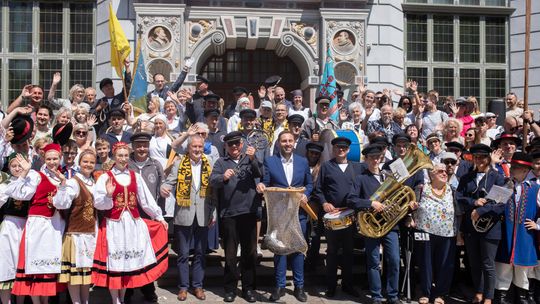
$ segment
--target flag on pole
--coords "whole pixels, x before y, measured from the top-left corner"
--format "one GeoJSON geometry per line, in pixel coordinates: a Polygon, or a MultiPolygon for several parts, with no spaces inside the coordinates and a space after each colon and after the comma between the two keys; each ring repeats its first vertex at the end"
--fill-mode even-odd
{"type": "Polygon", "coordinates": [[[137,54],[135,60],[135,67],[133,79],[128,99],[129,103],[131,103],[134,108],[138,109],[138,113],[142,113],[146,112],[147,106],[147,101],[146,99],[148,82],[147,81],[147,75],[144,63],[144,59],[140,45],[140,40],[137,47],[137,54]]]}
{"type": "Polygon", "coordinates": [[[120,24],[113,10],[111,2],[109,5],[109,26],[111,49],[111,66],[115,68],[117,75],[123,79],[123,73],[124,61],[129,55],[131,51],[130,45],[120,24]]]}
{"type": "Polygon", "coordinates": [[[339,113],[337,107],[337,92],[336,81],[334,73],[334,62],[331,53],[330,48],[327,44],[327,53],[326,60],[319,90],[319,96],[326,96],[330,97],[331,102],[329,106],[329,116],[335,121],[339,121],[339,113]]]}

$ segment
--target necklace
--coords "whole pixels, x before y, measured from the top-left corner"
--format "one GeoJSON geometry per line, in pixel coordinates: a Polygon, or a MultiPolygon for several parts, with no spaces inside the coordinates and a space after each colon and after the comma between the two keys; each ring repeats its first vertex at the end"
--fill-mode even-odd
{"type": "Polygon", "coordinates": [[[431,189],[434,196],[440,199],[442,199],[444,196],[446,192],[446,188],[447,186],[445,183],[440,193],[436,193],[440,190],[432,187],[434,186],[432,185],[431,184],[431,189]]]}

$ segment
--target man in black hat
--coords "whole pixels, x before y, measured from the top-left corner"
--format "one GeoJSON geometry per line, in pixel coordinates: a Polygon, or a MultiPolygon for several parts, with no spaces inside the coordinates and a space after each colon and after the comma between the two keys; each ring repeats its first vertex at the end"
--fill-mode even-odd
{"type": "Polygon", "coordinates": [[[507,132],[503,132],[498,138],[492,141],[491,146],[496,149],[500,149],[502,152],[502,160],[498,163],[496,165],[497,170],[502,173],[506,177],[510,177],[510,165],[513,155],[522,142],[520,138],[514,134],[507,132]]]}
{"type": "MultiPolygon", "coordinates": [[[[193,124],[196,122],[205,122],[204,111],[206,110],[215,109],[219,109],[219,106],[221,98],[219,95],[210,93],[201,98],[203,99],[202,107],[199,112],[192,112],[188,113],[188,108],[190,108],[190,102],[186,103],[186,114],[193,124]]],[[[220,115],[218,121],[218,128],[222,130],[227,130],[227,119],[220,115]]],[[[195,102],[193,102],[193,109],[195,109],[195,102]]]]}
{"type": "Polygon", "coordinates": [[[94,104],[90,110],[90,114],[94,114],[97,119],[97,124],[96,129],[99,135],[105,133],[108,127],[107,121],[109,118],[108,114],[113,110],[118,109],[123,109],[124,111],[131,112],[131,106],[125,102],[127,102],[127,96],[130,92],[132,79],[131,80],[130,62],[127,58],[124,63],[125,68],[125,72],[123,84],[124,86],[121,92],[115,95],[115,91],[112,79],[108,78],[103,78],[100,82],[99,87],[104,96],[96,102],[94,104]]]}
{"type": "Polygon", "coordinates": [[[246,301],[254,303],[257,299],[254,290],[255,286],[257,251],[257,210],[260,206],[262,200],[256,191],[256,182],[262,177],[262,165],[255,156],[255,147],[247,147],[244,154],[244,140],[241,132],[235,131],[228,134],[224,137],[227,154],[217,160],[210,176],[210,185],[217,191],[219,206],[218,212],[220,219],[223,244],[225,255],[224,282],[225,293],[224,302],[233,302],[236,296],[236,290],[240,272],[242,283],[242,295],[246,301]],[[238,271],[237,249],[240,244],[241,251],[240,266],[242,268],[238,271]]]}
{"type": "MultiPolygon", "coordinates": [[[[110,127],[106,133],[99,136],[109,142],[111,148],[116,143],[120,141],[122,142],[129,143],[131,142],[130,138],[132,133],[128,131],[124,131],[125,120],[126,114],[123,109],[113,109],[109,114],[109,119],[108,123],[110,127]]],[[[112,158],[112,151],[108,153],[112,158]]]]}
{"type": "MultiPolygon", "coordinates": [[[[132,135],[130,137],[133,152],[130,156],[128,164],[129,169],[134,171],[140,174],[152,196],[162,210],[162,212],[165,216],[165,199],[161,197],[159,192],[161,183],[166,179],[161,164],[156,160],[149,156],[149,145],[151,138],[150,134],[140,132],[132,135]]],[[[157,303],[158,297],[155,291],[154,283],[150,283],[140,288],[140,289],[146,301],[153,303],[157,303]]],[[[127,289],[124,299],[124,303],[132,303],[131,299],[134,293],[134,289],[127,289]]],[[[142,218],[151,219],[140,206],[138,208],[142,218]]]]}
{"type": "Polygon", "coordinates": [[[205,110],[204,114],[209,131],[207,141],[211,142],[211,144],[217,148],[220,157],[223,157],[225,154],[224,137],[227,133],[226,130],[222,130],[218,128],[218,122],[220,118],[220,111],[217,109],[208,109],[210,110],[205,110]]]}
{"type": "MultiPolygon", "coordinates": [[[[457,160],[456,164],[452,165],[454,168],[454,174],[456,175],[453,177],[458,179],[458,180],[470,170],[472,166],[472,163],[468,161],[462,159],[462,156],[465,151],[464,145],[458,142],[445,142],[446,151],[452,153],[456,155],[457,160]]],[[[452,175],[448,173],[449,181],[453,180],[452,179],[452,175]]],[[[444,163],[448,166],[449,164],[444,163]]],[[[443,161],[443,159],[440,160],[443,161]]]]}
{"type": "MultiPolygon", "coordinates": [[[[322,208],[317,208],[321,205],[316,200],[313,192],[308,203],[316,213],[317,211],[318,221],[311,220],[309,223],[311,232],[308,238],[308,251],[306,255],[305,265],[305,269],[307,272],[316,271],[317,266],[319,265],[320,255],[319,256],[321,242],[320,241],[322,235],[324,235],[324,226],[322,218],[323,214],[322,208]]],[[[314,142],[308,142],[306,145],[306,152],[305,156],[308,162],[312,176],[313,182],[315,184],[319,175],[321,160],[321,155],[324,149],[322,144],[314,142]]]]}
{"type": "MultiPolygon", "coordinates": [[[[208,108],[205,107],[205,96],[214,93],[208,89],[209,81],[204,77],[199,74],[196,78],[197,82],[196,87],[196,92],[191,96],[188,96],[188,100],[186,104],[185,114],[191,122],[192,124],[204,121],[204,110],[208,108]]],[[[216,102],[219,102],[219,95],[218,97],[216,102]]],[[[184,91],[189,95],[189,92],[184,91]]]]}
{"type": "Polygon", "coordinates": [[[238,100],[243,97],[248,97],[249,93],[247,89],[243,87],[233,87],[232,91],[234,98],[233,100],[224,112],[224,117],[228,119],[232,116],[234,115],[238,100]]]}
{"type": "Polygon", "coordinates": [[[317,142],[319,139],[319,135],[322,130],[327,129],[335,130],[339,129],[338,125],[331,119],[328,112],[330,103],[330,97],[326,96],[320,96],[315,99],[315,103],[317,104],[317,116],[311,117],[305,121],[303,128],[306,133],[307,137],[313,141],[317,142]]]}
{"type": "MultiPolygon", "coordinates": [[[[347,207],[347,197],[355,177],[361,170],[359,163],[355,162],[348,162],[347,157],[351,143],[350,139],[343,137],[338,137],[331,140],[333,158],[322,164],[320,170],[314,190],[314,195],[324,211],[325,214],[337,214],[347,207]]],[[[355,226],[352,225],[346,228],[338,230],[334,230],[326,228],[325,233],[328,246],[327,250],[326,269],[326,275],[327,285],[326,296],[330,298],[335,297],[337,282],[338,252],[341,247],[342,250],[341,264],[342,274],[341,286],[343,291],[355,297],[360,295],[353,286],[352,270],[353,252],[353,244],[352,240],[355,233],[355,226]]]]}
{"type": "MultiPolygon", "coordinates": [[[[380,269],[380,248],[381,244],[384,246],[385,260],[387,303],[395,304],[400,302],[398,297],[399,291],[398,287],[399,279],[399,247],[398,230],[394,228],[387,234],[380,238],[366,238],[365,242],[367,265],[369,287],[372,298],[373,304],[381,304],[383,299],[380,269]]],[[[365,158],[367,168],[357,175],[350,191],[348,201],[349,206],[357,210],[373,209],[374,212],[378,213],[384,211],[384,205],[378,201],[371,201],[370,198],[382,184],[385,178],[380,169],[380,164],[382,157],[383,147],[377,144],[369,144],[361,151],[365,158]]]]}
{"type": "MultiPolygon", "coordinates": [[[[306,146],[309,141],[308,141],[303,133],[302,124],[303,126],[304,119],[301,115],[297,114],[287,116],[288,128],[293,134],[295,138],[295,145],[294,152],[299,155],[306,155],[306,146]]],[[[276,143],[274,146],[273,154],[279,153],[279,143],[276,143]]]]}

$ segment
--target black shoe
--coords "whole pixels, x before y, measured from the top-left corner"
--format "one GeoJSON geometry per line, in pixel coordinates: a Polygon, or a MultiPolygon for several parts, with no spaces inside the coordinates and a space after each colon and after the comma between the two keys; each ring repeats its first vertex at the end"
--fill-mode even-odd
{"type": "Polygon", "coordinates": [[[397,299],[392,299],[394,300],[389,300],[385,303],[390,304],[402,304],[401,300],[397,299]]]}
{"type": "Polygon", "coordinates": [[[244,292],[243,293],[243,297],[247,302],[252,303],[256,302],[257,301],[256,297],[256,293],[252,290],[248,290],[244,292]]]}
{"type": "Polygon", "coordinates": [[[272,293],[269,299],[269,301],[270,301],[274,302],[279,300],[281,297],[285,295],[285,288],[276,287],[272,293]]]}
{"type": "Polygon", "coordinates": [[[515,289],[517,292],[517,303],[520,304],[527,304],[531,303],[527,300],[527,290],[520,288],[519,289],[516,285],[515,289]]]}
{"type": "Polygon", "coordinates": [[[378,300],[373,300],[372,304],[382,304],[382,301],[377,299],[378,300]]]}
{"type": "Polygon", "coordinates": [[[332,298],[334,297],[336,292],[336,288],[334,287],[332,288],[330,288],[326,289],[325,294],[326,297],[328,298],[332,298]]]}
{"type": "Polygon", "coordinates": [[[236,298],[236,294],[233,292],[226,292],[224,298],[224,302],[234,302],[235,298],[236,298]]]}
{"type": "Polygon", "coordinates": [[[356,289],[349,285],[342,285],[342,291],[354,297],[359,297],[360,295],[356,289]]]}
{"type": "Polygon", "coordinates": [[[296,299],[300,302],[307,302],[307,295],[305,293],[303,288],[295,288],[294,291],[294,295],[296,299]]]}
{"type": "Polygon", "coordinates": [[[512,304],[513,302],[509,300],[508,291],[502,290],[495,290],[495,293],[496,303],[503,304],[512,304]]]}

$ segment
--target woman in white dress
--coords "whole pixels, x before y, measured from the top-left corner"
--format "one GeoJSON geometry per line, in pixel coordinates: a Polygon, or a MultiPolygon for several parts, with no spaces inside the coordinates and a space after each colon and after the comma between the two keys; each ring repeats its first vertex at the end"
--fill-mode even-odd
{"type": "Polygon", "coordinates": [[[168,243],[167,234],[168,224],[163,218],[161,210],[154,199],[141,176],[128,168],[130,149],[126,143],[120,142],[113,145],[113,155],[116,163],[112,169],[98,178],[96,186],[94,207],[99,210],[104,210],[104,217],[99,226],[92,276],[94,285],[109,288],[113,304],[123,303],[126,288],[135,288],[143,286],[156,280],[168,269],[168,243]],[[139,205],[154,221],[140,218],[138,209],[139,205]]]}
{"type": "MultiPolygon", "coordinates": [[[[12,153],[8,158],[8,165],[11,176],[9,180],[4,183],[0,184],[0,212],[4,217],[0,225],[0,262],[0,302],[3,304],[11,304],[11,290],[14,284],[19,252],[19,247],[28,214],[29,201],[25,201],[15,200],[6,195],[5,190],[9,182],[16,180],[22,174],[22,167],[16,157],[17,153],[12,153]]],[[[22,304],[24,301],[24,297],[17,297],[17,303],[22,304]]]]}
{"type": "Polygon", "coordinates": [[[167,160],[171,151],[172,138],[167,129],[167,125],[166,123],[167,119],[164,114],[159,114],[154,117],[154,136],[150,139],[149,150],[150,157],[160,162],[163,169],[166,169],[167,160]]]}
{"type": "Polygon", "coordinates": [[[80,172],[76,173],[74,177],[68,180],[62,175],[58,176],[61,181],[56,194],[53,198],[53,204],[58,209],[62,209],[69,210],[66,220],[66,233],[63,240],[62,257],[62,271],[59,277],[59,283],[68,283],[68,288],[73,304],[88,304],[89,300],[89,292],[91,283],[91,270],[96,244],[96,227],[97,219],[94,204],[93,194],[95,190],[95,185],[92,173],[94,172],[96,161],[96,154],[92,149],[86,149],[80,155],[79,162],[80,172]]]}
{"type": "Polygon", "coordinates": [[[43,304],[48,303],[48,297],[56,295],[66,287],[57,282],[58,275],[61,271],[62,239],[65,223],[60,214],[53,205],[52,198],[56,192],[60,181],[57,176],[62,174],[58,170],[61,158],[61,147],[55,143],[46,145],[44,149],[45,166],[42,171],[31,170],[31,164],[21,156],[16,157],[22,168],[22,171],[18,179],[10,183],[5,190],[5,194],[17,200],[31,200],[28,215],[19,249],[16,278],[11,292],[16,295],[27,295],[31,297],[34,304],[43,304]]]}

